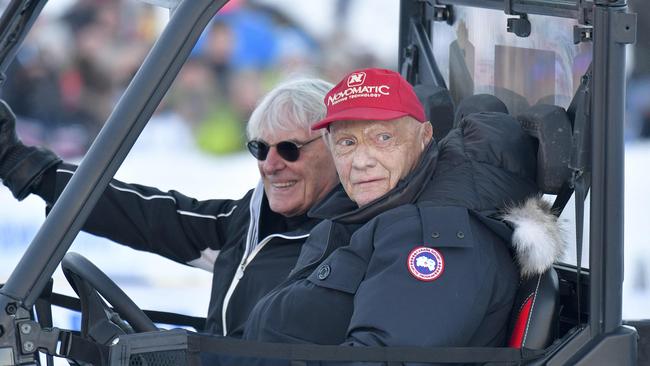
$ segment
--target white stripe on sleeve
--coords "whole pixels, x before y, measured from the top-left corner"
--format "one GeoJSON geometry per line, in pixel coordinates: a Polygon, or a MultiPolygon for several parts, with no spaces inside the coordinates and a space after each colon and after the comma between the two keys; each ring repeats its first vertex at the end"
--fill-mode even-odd
{"type": "Polygon", "coordinates": [[[219,219],[217,218],[227,217],[231,215],[237,207],[237,205],[234,205],[230,211],[226,213],[222,213],[215,215],[200,214],[188,211],[178,210],[177,211],[178,214],[184,215],[202,218],[207,218],[215,220],[219,219]]]}
{"type": "MultiPolygon", "coordinates": [[[[175,198],[171,196],[167,195],[154,195],[146,196],[139,192],[132,189],[125,188],[119,187],[112,183],[109,183],[109,186],[114,189],[123,192],[131,193],[136,195],[145,200],[160,199],[169,199],[176,202],[175,198]]],[[[69,170],[63,169],[57,169],[57,172],[63,173],[74,174],[74,172],[69,170]]]]}

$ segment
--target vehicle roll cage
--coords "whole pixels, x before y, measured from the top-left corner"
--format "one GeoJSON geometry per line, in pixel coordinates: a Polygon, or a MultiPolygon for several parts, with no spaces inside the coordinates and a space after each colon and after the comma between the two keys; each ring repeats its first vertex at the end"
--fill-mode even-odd
{"type": "MultiPolygon", "coordinates": [[[[589,171],[591,194],[589,236],[589,281],[588,321],[570,332],[544,354],[532,354],[550,364],[568,364],[587,363],[591,360],[614,360],[611,364],[631,364],[636,358],[636,331],[622,325],[623,233],[623,193],[624,159],[623,133],[625,86],[625,45],[634,42],[636,31],[636,16],[627,12],[626,0],[401,0],[400,10],[399,69],[411,83],[446,87],[431,48],[432,21],[444,21],[453,24],[453,7],[464,6],[500,10],[524,21],[529,14],[577,19],[578,23],[575,30],[576,40],[593,40],[592,73],[588,104],[591,129],[589,171]]],[[[206,25],[227,0],[184,0],[179,4],[165,29],[115,107],[84,159],[0,292],[0,365],[27,364],[35,360],[34,353],[25,349],[17,324],[29,320],[29,311],[37,300],[94,206],[130,150],[184,63],[206,25]]],[[[14,57],[23,39],[47,0],[12,0],[0,20],[0,72],[4,72],[14,57]]],[[[285,345],[286,350],[294,352],[301,346],[285,345]]],[[[520,361],[532,356],[521,350],[520,361]]],[[[396,355],[391,348],[386,348],[388,354],[396,355]]]]}

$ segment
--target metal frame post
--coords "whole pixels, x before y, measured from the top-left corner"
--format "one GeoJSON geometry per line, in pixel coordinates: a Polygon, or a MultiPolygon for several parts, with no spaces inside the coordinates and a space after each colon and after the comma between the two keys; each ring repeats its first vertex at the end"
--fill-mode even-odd
{"type": "Polygon", "coordinates": [[[590,266],[591,270],[590,295],[590,325],[592,336],[613,331],[621,325],[622,317],[623,249],[624,181],[624,149],[623,134],[624,120],[625,78],[625,44],[629,42],[629,32],[635,33],[635,27],[624,20],[631,15],[626,13],[626,2],[614,0],[596,0],[594,12],[593,72],[592,115],[592,176],[590,216],[590,266]]]}
{"type": "Polygon", "coordinates": [[[406,57],[405,52],[406,47],[409,43],[410,23],[410,19],[417,13],[418,7],[415,6],[413,0],[400,0],[400,19],[399,28],[398,51],[398,60],[397,64],[399,69],[404,62],[406,57]]]}
{"type": "MultiPolygon", "coordinates": [[[[577,18],[580,4],[578,0],[556,1],[556,2],[545,0],[517,0],[510,3],[509,11],[519,14],[531,14],[544,15],[567,18],[577,18]]],[[[445,5],[456,5],[506,11],[506,0],[433,0],[436,4],[445,5]]]]}
{"type": "Polygon", "coordinates": [[[426,84],[435,85],[440,87],[447,88],[446,83],[440,71],[433,54],[430,35],[432,34],[432,22],[434,10],[433,5],[421,0],[402,0],[400,4],[399,42],[398,63],[398,68],[406,79],[413,85],[420,84],[426,84]]]}

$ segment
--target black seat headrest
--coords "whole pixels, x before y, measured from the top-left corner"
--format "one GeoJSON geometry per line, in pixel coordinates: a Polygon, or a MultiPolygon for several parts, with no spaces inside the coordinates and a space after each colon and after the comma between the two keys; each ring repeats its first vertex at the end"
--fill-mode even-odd
{"type": "Polygon", "coordinates": [[[433,137],[438,141],[447,135],[453,126],[454,110],[454,104],[448,89],[430,84],[419,84],[414,86],[414,90],[424,108],[425,113],[428,119],[433,124],[433,137]]]}
{"type": "Polygon", "coordinates": [[[558,194],[563,184],[571,178],[571,171],[569,164],[571,159],[572,139],[572,129],[569,117],[564,109],[558,106],[545,104],[538,104],[529,108],[517,117],[525,131],[538,140],[537,165],[537,180],[540,190],[548,194],[558,194]]]}
{"type": "Polygon", "coordinates": [[[525,111],[531,106],[527,98],[513,90],[505,87],[494,85],[494,95],[497,97],[507,105],[510,113],[516,115],[525,111]]]}
{"type": "Polygon", "coordinates": [[[473,113],[484,112],[499,112],[508,114],[508,110],[505,104],[498,98],[493,95],[487,94],[477,94],[464,98],[458,105],[454,118],[453,126],[457,127],[462,119],[468,115],[473,113]]]}

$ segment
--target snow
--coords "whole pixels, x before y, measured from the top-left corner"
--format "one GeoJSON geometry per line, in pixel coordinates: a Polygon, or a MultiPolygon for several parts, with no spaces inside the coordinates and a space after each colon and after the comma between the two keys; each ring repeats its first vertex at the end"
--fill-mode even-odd
{"type": "Polygon", "coordinates": [[[623,292],[623,318],[628,319],[650,319],[650,265],[650,195],[648,191],[648,185],[650,181],[650,141],[629,143],[626,148],[625,165],[625,190],[624,237],[625,245],[624,249],[625,261],[623,292]]]}

